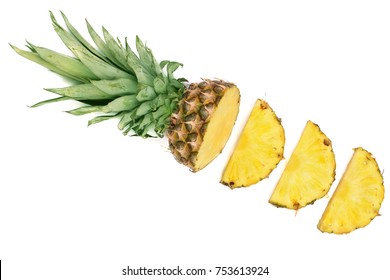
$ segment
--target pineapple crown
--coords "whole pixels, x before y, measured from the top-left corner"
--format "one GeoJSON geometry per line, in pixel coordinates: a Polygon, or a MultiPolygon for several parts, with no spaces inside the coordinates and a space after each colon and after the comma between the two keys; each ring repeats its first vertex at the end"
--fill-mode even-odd
{"type": "Polygon", "coordinates": [[[182,63],[164,60],[158,63],[149,48],[136,36],[136,48],[138,55],[131,49],[126,38],[124,47],[119,39],[114,39],[104,27],[102,26],[103,40],[86,20],[88,31],[96,47],[92,46],[70,23],[64,13],[61,12],[67,31],[58,23],[52,12],[50,12],[52,23],[55,31],[69,50],[73,53],[74,57],[68,56],[27,42],[28,52],[11,45],[18,54],[70,80],[73,84],[69,87],[45,89],[60,96],[58,97],[40,102],[32,106],[33,107],[64,100],[76,100],[84,104],[80,107],[67,112],[73,115],[82,115],[95,112],[100,113],[88,122],[89,125],[113,118],[119,118],[118,127],[125,135],[129,133],[133,135],[145,137],[156,136],[162,137],[168,126],[170,117],[182,96],[185,88],[185,79],[175,79],[173,73],[182,63]]]}

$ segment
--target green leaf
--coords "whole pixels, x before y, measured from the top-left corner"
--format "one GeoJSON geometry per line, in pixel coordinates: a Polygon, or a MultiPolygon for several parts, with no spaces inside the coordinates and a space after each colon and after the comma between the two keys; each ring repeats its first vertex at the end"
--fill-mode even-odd
{"type": "Polygon", "coordinates": [[[139,55],[139,57],[144,66],[147,67],[150,72],[152,72],[154,69],[153,61],[153,57],[150,51],[143,43],[137,35],[136,37],[136,48],[139,55]]]}
{"type": "Polygon", "coordinates": [[[167,71],[168,77],[170,80],[170,81],[174,80],[174,76],[173,74],[177,69],[178,67],[183,66],[183,64],[176,62],[169,62],[167,66],[167,71]]]}
{"type": "Polygon", "coordinates": [[[49,70],[54,72],[64,77],[70,78],[71,79],[75,81],[84,82],[85,80],[81,77],[73,76],[66,72],[53,65],[40,57],[39,54],[35,53],[36,52],[25,51],[16,47],[12,45],[10,45],[14,50],[15,52],[23,57],[32,61],[48,69],[49,70]]]}
{"type": "Polygon", "coordinates": [[[66,112],[72,114],[77,116],[101,111],[103,106],[86,106],[82,107],[79,107],[79,108],[68,111],[66,112]]]}
{"type": "Polygon", "coordinates": [[[129,66],[133,69],[136,75],[138,82],[145,85],[152,86],[153,86],[153,81],[155,77],[149,73],[145,67],[142,64],[139,59],[132,50],[128,48],[127,54],[128,52],[127,62],[129,66]]]}
{"type": "Polygon", "coordinates": [[[127,96],[122,96],[117,98],[109,103],[105,106],[103,107],[102,111],[106,113],[114,112],[129,111],[137,107],[140,103],[136,98],[136,96],[132,95],[125,95],[127,96]]]}
{"type": "Polygon", "coordinates": [[[64,97],[60,97],[47,100],[39,102],[29,107],[34,108],[44,105],[51,103],[59,102],[61,101],[72,100],[72,98],[63,96],[64,97]]]}
{"type": "Polygon", "coordinates": [[[59,37],[61,38],[64,43],[83,64],[88,68],[100,79],[108,79],[127,78],[131,77],[129,74],[111,65],[85,47],[72,33],[68,32],[61,27],[57,22],[53,15],[52,19],[54,28],[59,37]]]}
{"type": "Polygon", "coordinates": [[[88,121],[88,126],[98,123],[102,122],[103,121],[118,117],[121,114],[115,114],[113,115],[106,115],[94,117],[94,118],[88,121]]]}
{"type": "Polygon", "coordinates": [[[73,77],[78,77],[83,80],[88,81],[92,79],[97,79],[97,77],[83,64],[78,60],[72,57],[65,55],[59,53],[45,48],[34,46],[31,43],[30,45],[37,53],[40,57],[49,63],[64,71],[73,77]]]}
{"type": "Polygon", "coordinates": [[[118,124],[118,129],[122,130],[132,122],[135,114],[135,110],[134,110],[131,112],[124,113],[121,119],[118,124]]]}
{"type": "Polygon", "coordinates": [[[152,99],[151,101],[147,101],[142,103],[138,108],[136,112],[137,117],[138,116],[142,116],[152,111],[153,110],[152,105],[153,107],[154,102],[152,99]]]}
{"type": "Polygon", "coordinates": [[[148,125],[153,122],[153,118],[151,114],[149,114],[145,115],[142,119],[142,120],[139,125],[140,130],[141,129],[144,128],[148,125]]]}
{"type": "Polygon", "coordinates": [[[173,86],[177,89],[176,91],[184,87],[184,85],[177,80],[176,79],[172,79],[170,82],[172,86],[173,86]]]}
{"type": "Polygon", "coordinates": [[[116,79],[114,80],[103,80],[91,81],[92,84],[99,89],[104,92],[110,95],[115,96],[119,96],[129,94],[136,94],[138,91],[138,85],[137,81],[130,79],[116,79]]]}
{"type": "Polygon", "coordinates": [[[76,85],[62,88],[58,88],[46,89],[46,90],[60,95],[69,97],[78,100],[96,100],[107,99],[112,98],[112,96],[102,91],[96,87],[92,84],[78,84],[80,85],[76,85]]]}
{"type": "Polygon", "coordinates": [[[133,71],[131,67],[128,66],[127,61],[127,55],[125,49],[120,45],[117,42],[104,27],[102,28],[105,41],[108,48],[108,52],[111,54],[109,56],[111,60],[117,61],[118,66],[122,67],[120,68],[125,68],[126,70],[133,71]]]}
{"type": "Polygon", "coordinates": [[[91,52],[86,48],[84,47],[82,43],[78,41],[76,37],[72,34],[64,29],[61,25],[59,25],[54,16],[52,13],[50,13],[54,29],[57,34],[72,53],[77,57],[77,53],[75,51],[76,49],[80,50],[81,49],[85,49],[85,51],[91,52]]]}
{"type": "Polygon", "coordinates": [[[157,119],[156,127],[159,127],[161,131],[165,129],[168,122],[168,120],[170,116],[170,114],[168,113],[166,113],[161,116],[160,116],[158,120],[157,119]]]}
{"type": "MultiPolygon", "coordinates": [[[[61,14],[68,29],[73,36],[86,48],[92,53],[97,56],[99,57],[101,56],[100,52],[93,47],[88,41],[84,39],[81,35],[71,24],[68,20],[66,16],[62,11],[61,14]]],[[[54,17],[54,16],[50,11],[52,19],[54,18],[54,21],[58,24],[54,17]]]]}
{"type": "Polygon", "coordinates": [[[141,90],[139,92],[136,96],[137,100],[141,102],[151,100],[155,98],[157,96],[153,88],[148,86],[146,87],[145,87],[141,90]]]}
{"type": "Polygon", "coordinates": [[[178,78],[177,81],[181,83],[188,83],[189,81],[187,79],[183,78],[178,78]]]}
{"type": "Polygon", "coordinates": [[[154,89],[157,94],[161,94],[166,93],[166,85],[164,81],[164,79],[162,75],[158,75],[154,80],[153,82],[154,84],[154,89]]]}
{"type": "Polygon", "coordinates": [[[161,69],[160,65],[155,58],[152,52],[149,48],[146,47],[152,57],[152,62],[154,69],[155,74],[158,75],[162,74],[162,67],[161,69]]]}
{"type": "Polygon", "coordinates": [[[116,67],[111,65],[90,53],[87,52],[83,49],[78,48],[74,48],[74,52],[81,61],[84,64],[100,79],[106,80],[124,78],[131,79],[133,76],[130,74],[121,70],[116,67]]]}
{"type": "Polygon", "coordinates": [[[110,62],[109,58],[108,60],[107,58],[110,53],[110,52],[106,44],[97,33],[89,23],[86,19],[87,28],[90,35],[92,39],[98,48],[99,50],[103,55],[98,55],[98,57],[107,62],[110,62]]]}
{"type": "Polygon", "coordinates": [[[160,66],[162,69],[166,67],[165,66],[171,61],[165,60],[164,60],[160,62],[160,66]]]}
{"type": "MultiPolygon", "coordinates": [[[[128,134],[131,130],[132,129],[130,125],[129,127],[126,127],[128,128],[122,131],[124,132],[122,132],[124,136],[127,136],[128,134]]],[[[136,135],[129,135],[132,136],[141,136],[138,134],[134,134],[136,135]]]]}
{"type": "Polygon", "coordinates": [[[171,110],[164,105],[162,106],[160,106],[156,111],[152,113],[152,115],[154,119],[158,119],[160,117],[164,114],[165,114],[171,110]]]}
{"type": "Polygon", "coordinates": [[[169,101],[168,96],[167,94],[161,94],[159,95],[158,95],[156,99],[154,101],[155,108],[157,108],[165,104],[165,101],[169,101]]]}
{"type": "Polygon", "coordinates": [[[160,138],[162,136],[160,135],[159,135],[158,131],[155,130],[155,125],[154,123],[150,123],[149,125],[144,128],[143,129],[143,130],[141,134],[141,136],[145,138],[150,137],[155,137],[154,135],[150,134],[150,131],[154,131],[160,138]]]}

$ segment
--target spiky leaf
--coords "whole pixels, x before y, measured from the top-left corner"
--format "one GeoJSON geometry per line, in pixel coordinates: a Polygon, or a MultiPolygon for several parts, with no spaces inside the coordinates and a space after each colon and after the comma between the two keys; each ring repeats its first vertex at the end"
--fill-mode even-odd
{"type": "Polygon", "coordinates": [[[165,60],[158,64],[151,50],[137,36],[135,41],[136,51],[135,53],[125,39],[123,45],[120,40],[114,38],[103,26],[102,30],[103,36],[99,35],[87,20],[86,23],[88,32],[95,46],[88,42],[69,21],[65,14],[61,13],[65,24],[65,28],[60,25],[53,13],[49,12],[55,31],[67,48],[72,52],[74,56],[69,56],[49,49],[28,44],[29,51],[25,51],[11,45],[15,52],[24,57],[43,66],[52,71],[64,77],[71,79],[75,83],[63,88],[53,88],[47,90],[62,96],[37,103],[34,107],[54,102],[73,99],[85,103],[81,107],[67,111],[74,115],[81,115],[95,112],[103,114],[92,119],[88,124],[93,124],[116,117],[120,118],[118,127],[125,134],[129,133],[144,137],[153,136],[162,136],[166,130],[168,121],[172,112],[181,98],[185,87],[183,80],[175,79],[173,74],[182,64],[165,60]]]}

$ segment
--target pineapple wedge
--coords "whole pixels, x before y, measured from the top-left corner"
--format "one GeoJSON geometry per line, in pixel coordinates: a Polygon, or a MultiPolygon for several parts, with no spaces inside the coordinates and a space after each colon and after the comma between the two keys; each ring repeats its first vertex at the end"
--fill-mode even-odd
{"type": "Polygon", "coordinates": [[[278,207],[283,207],[296,210],[313,203],[327,194],[335,178],[335,158],[330,139],[320,130],[319,126],[310,121],[308,121],[298,143],[293,152],[269,200],[270,203],[278,207]]]}
{"type": "Polygon", "coordinates": [[[384,198],[384,189],[383,178],[375,159],[369,152],[360,147],[354,149],[354,153],[343,175],[318,224],[318,229],[323,232],[339,234],[348,233],[356,229],[361,228],[369,224],[378,214],[382,202],[384,198]]]}
{"type": "Polygon", "coordinates": [[[283,157],[285,138],[284,130],[280,120],[265,100],[258,99],[255,104],[247,122],[241,134],[237,144],[226,166],[221,179],[221,183],[228,186],[233,189],[240,187],[247,187],[254,184],[267,177],[277,165],[283,157]]]}

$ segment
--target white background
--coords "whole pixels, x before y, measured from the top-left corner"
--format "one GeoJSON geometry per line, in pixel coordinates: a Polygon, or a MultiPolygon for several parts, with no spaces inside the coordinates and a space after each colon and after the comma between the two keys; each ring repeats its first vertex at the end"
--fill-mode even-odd
{"type": "MultiPolygon", "coordinates": [[[[386,180],[389,169],[389,142],[390,44],[390,7],[387,1],[118,1],[35,1],[10,1],[0,11],[0,70],[1,74],[0,139],[0,255],[4,279],[153,279],[121,276],[122,268],[145,266],[150,268],[173,267],[213,269],[217,266],[269,266],[269,277],[240,276],[240,279],[389,279],[390,226],[389,201],[385,198],[379,216],[367,227],[346,235],[338,236],[319,232],[316,225],[353,152],[354,147],[362,146],[375,156],[386,180]],[[168,59],[185,63],[176,75],[197,82],[201,77],[222,78],[237,83],[242,93],[240,112],[232,136],[222,154],[205,169],[195,174],[177,163],[168,151],[166,138],[146,140],[123,136],[116,126],[116,120],[86,128],[90,116],[76,117],[62,112],[76,107],[74,102],[55,104],[33,109],[26,106],[54,96],[42,89],[64,86],[65,82],[45,69],[15,54],[7,43],[23,47],[25,38],[34,44],[69,53],[51,27],[48,10],[53,11],[61,23],[59,10],[65,12],[74,26],[86,36],[85,17],[98,31],[103,24],[114,36],[133,42],[137,34],[148,43],[158,60],[168,59]],[[222,170],[256,98],[265,98],[281,119],[286,133],[285,157],[288,158],[307,120],[317,123],[332,141],[337,163],[337,176],[328,197],[297,212],[275,208],[267,202],[287,160],[282,161],[269,178],[249,188],[232,190],[218,183],[222,170]]],[[[202,277],[180,277],[184,279],[234,279],[210,274],[202,277]]]]}

